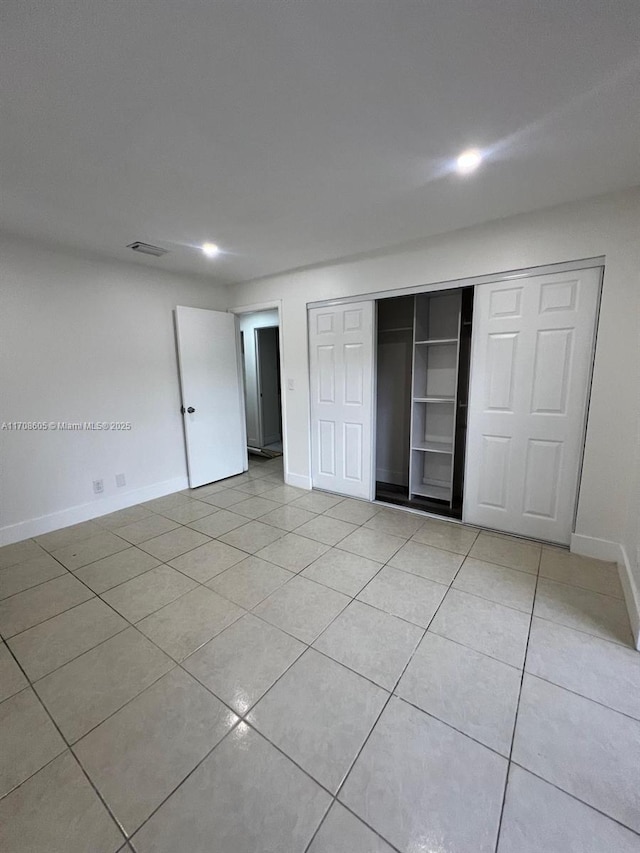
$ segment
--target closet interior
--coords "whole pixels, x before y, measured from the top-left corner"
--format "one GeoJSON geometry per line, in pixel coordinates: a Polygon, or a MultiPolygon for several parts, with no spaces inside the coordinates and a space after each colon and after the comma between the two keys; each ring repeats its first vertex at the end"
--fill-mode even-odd
{"type": "Polygon", "coordinates": [[[461,518],[463,489],[473,295],[473,287],[463,288],[381,299],[377,303],[376,417],[376,499],[424,510],[450,517],[461,518]]]}

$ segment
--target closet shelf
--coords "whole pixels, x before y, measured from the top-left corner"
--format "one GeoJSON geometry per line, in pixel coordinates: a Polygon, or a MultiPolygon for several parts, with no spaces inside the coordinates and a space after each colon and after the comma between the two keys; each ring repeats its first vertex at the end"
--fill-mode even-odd
{"type": "Polygon", "coordinates": [[[384,328],[379,328],[378,331],[381,334],[387,333],[404,332],[413,332],[413,326],[400,326],[402,327],[384,328]]]}
{"type": "Polygon", "coordinates": [[[453,452],[453,444],[450,440],[436,441],[418,441],[412,446],[412,450],[434,453],[445,454],[451,455],[453,452]]]}
{"type": "Polygon", "coordinates": [[[414,402],[425,403],[455,403],[455,397],[451,396],[431,396],[429,397],[414,397],[413,400],[414,402]]]}
{"type": "Polygon", "coordinates": [[[448,501],[451,499],[451,489],[450,485],[422,484],[417,484],[412,489],[412,494],[420,496],[439,500],[448,501]]]}
{"type": "Polygon", "coordinates": [[[431,339],[425,340],[415,341],[415,346],[424,345],[428,346],[449,345],[454,345],[458,343],[458,338],[443,338],[441,339],[431,339]]]}

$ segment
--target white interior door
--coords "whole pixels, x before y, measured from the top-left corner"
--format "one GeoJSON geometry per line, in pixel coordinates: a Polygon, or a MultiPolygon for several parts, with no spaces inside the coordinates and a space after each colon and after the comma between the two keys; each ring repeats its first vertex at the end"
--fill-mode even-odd
{"type": "Polygon", "coordinates": [[[240,473],[248,468],[240,348],[236,320],[233,314],[211,310],[177,306],[175,315],[189,481],[192,488],[240,473]]]}
{"type": "Polygon", "coordinates": [[[309,310],[309,327],[312,445],[312,482],[315,487],[355,497],[373,500],[373,362],[374,302],[360,302],[309,310]]]}
{"type": "Polygon", "coordinates": [[[557,543],[569,544],[573,525],[584,438],[601,273],[599,268],[478,285],[475,292],[463,518],[466,522],[557,543]]]}

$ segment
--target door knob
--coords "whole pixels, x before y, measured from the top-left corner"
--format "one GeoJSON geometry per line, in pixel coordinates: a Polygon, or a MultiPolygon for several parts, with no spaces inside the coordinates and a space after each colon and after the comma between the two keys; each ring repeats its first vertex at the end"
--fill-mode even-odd
{"type": "Polygon", "coordinates": [[[187,412],[191,414],[195,412],[195,408],[190,406],[187,408],[187,412]]]}

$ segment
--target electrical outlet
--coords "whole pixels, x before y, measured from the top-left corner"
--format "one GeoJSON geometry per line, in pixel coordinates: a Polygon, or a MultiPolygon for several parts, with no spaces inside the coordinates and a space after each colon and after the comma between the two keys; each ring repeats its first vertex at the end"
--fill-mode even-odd
{"type": "Polygon", "coordinates": [[[118,487],[122,487],[126,485],[126,480],[124,472],[119,474],[116,474],[115,478],[116,486],[118,487]]]}
{"type": "Polygon", "coordinates": [[[95,494],[102,494],[104,491],[104,481],[101,479],[93,481],[93,490],[95,494]]]}

